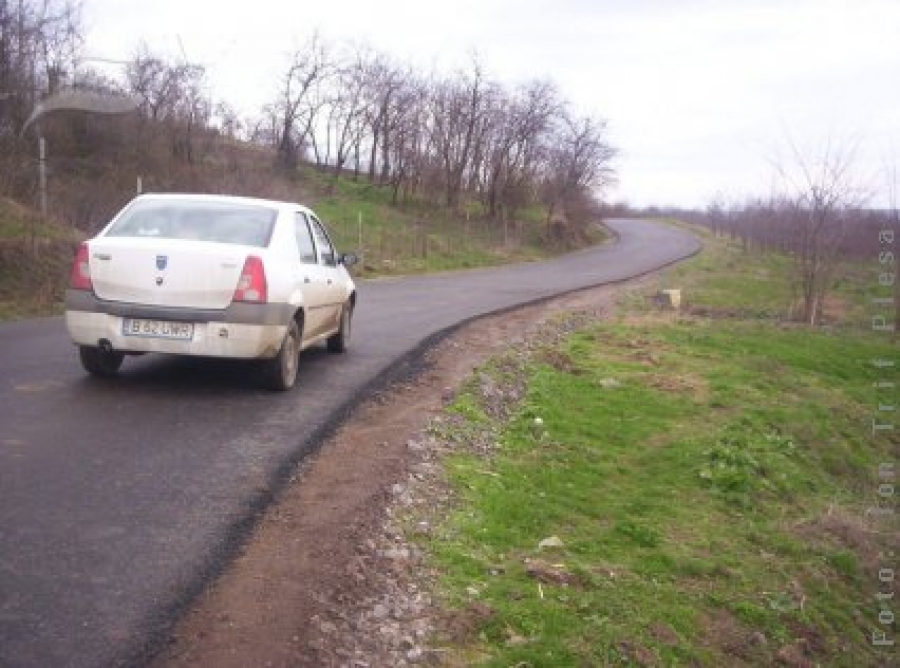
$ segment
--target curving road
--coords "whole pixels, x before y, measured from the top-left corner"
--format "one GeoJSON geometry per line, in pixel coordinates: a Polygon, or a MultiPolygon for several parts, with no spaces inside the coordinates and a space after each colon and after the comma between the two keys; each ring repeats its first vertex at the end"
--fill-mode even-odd
{"type": "Polygon", "coordinates": [[[299,384],[291,393],[273,394],[256,388],[245,365],[150,356],[127,359],[120,378],[105,382],[85,376],[59,318],[0,324],[0,667],[93,666],[139,663],[153,651],[175,617],[227,562],[257,513],[288,479],[293,468],[354,403],[388,375],[402,372],[410,351],[462,320],[567,291],[640,275],[697,252],[697,239],[675,229],[640,221],[618,220],[610,223],[620,237],[618,243],[541,263],[412,278],[371,281],[362,284],[351,350],[339,358],[317,349],[302,354],[299,384]]]}

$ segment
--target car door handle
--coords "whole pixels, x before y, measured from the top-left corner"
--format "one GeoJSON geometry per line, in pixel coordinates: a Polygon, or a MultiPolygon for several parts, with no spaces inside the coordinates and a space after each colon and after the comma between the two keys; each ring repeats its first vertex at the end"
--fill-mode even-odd
{"type": "Polygon", "coordinates": [[[304,283],[308,284],[309,283],[311,282],[311,279],[308,277],[304,277],[304,283]]]}
{"type": "Polygon", "coordinates": [[[328,285],[331,285],[332,283],[332,279],[328,279],[327,282],[328,285]]]}

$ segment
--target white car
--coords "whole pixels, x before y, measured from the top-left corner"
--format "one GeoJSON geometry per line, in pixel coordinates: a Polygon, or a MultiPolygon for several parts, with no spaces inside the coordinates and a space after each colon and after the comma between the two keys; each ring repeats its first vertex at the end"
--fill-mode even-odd
{"type": "Polygon", "coordinates": [[[348,345],[357,290],[346,268],[357,262],[353,253],[339,255],[318,217],[303,205],[257,199],[212,195],[153,194],[136,197],[95,237],[81,244],[74,259],[67,291],[65,321],[72,340],[79,348],[81,363],[89,373],[103,377],[117,374],[125,355],[149,352],[223,358],[260,359],[266,384],[279,391],[291,388],[296,381],[299,351],[324,340],[331,352],[343,352],[348,345]]]}

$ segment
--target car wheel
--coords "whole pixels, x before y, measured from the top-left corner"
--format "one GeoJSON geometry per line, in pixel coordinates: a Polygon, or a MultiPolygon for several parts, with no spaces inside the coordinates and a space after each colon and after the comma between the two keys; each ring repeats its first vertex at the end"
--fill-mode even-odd
{"type": "Polygon", "coordinates": [[[115,376],[121,366],[125,354],[113,351],[105,350],[98,347],[84,346],[79,346],[79,352],[80,360],[83,367],[89,374],[101,377],[110,377],[115,376]]]}
{"type": "Polygon", "coordinates": [[[340,353],[345,352],[350,340],[352,325],[352,318],[353,308],[351,303],[347,301],[342,308],[339,331],[327,339],[327,348],[329,352],[336,353],[340,353]]]}
{"type": "Polygon", "coordinates": [[[301,336],[301,329],[296,320],[292,320],[280,350],[276,357],[263,363],[263,371],[266,384],[271,390],[284,391],[291,389],[294,385],[297,377],[301,336]]]}

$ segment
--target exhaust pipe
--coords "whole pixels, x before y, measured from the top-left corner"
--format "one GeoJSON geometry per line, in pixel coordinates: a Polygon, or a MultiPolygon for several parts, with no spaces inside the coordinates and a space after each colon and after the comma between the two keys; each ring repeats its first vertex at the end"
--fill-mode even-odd
{"type": "Polygon", "coordinates": [[[98,345],[101,351],[106,354],[110,354],[114,353],[114,349],[110,341],[106,338],[98,340],[98,345]]]}

